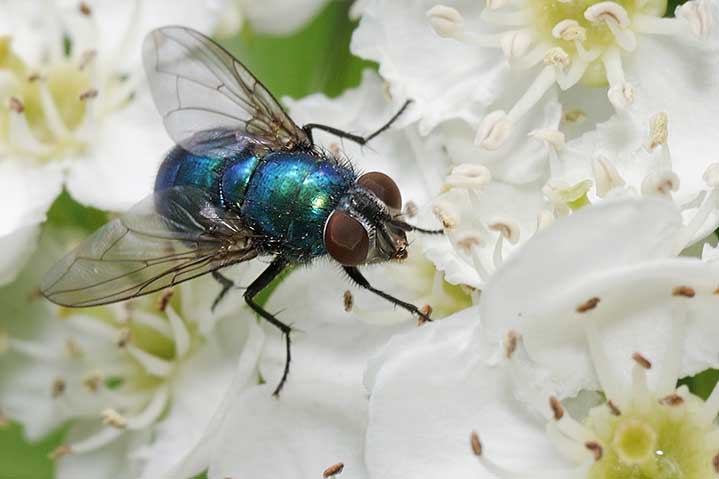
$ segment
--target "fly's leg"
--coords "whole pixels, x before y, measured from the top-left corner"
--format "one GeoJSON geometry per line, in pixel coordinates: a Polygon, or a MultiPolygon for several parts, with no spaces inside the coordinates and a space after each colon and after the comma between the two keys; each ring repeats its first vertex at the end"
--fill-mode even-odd
{"type": "Polygon", "coordinates": [[[418,316],[425,321],[432,321],[428,314],[423,313],[421,310],[414,305],[406,302],[394,297],[391,295],[373,287],[369,282],[356,267],[343,266],[343,268],[350,278],[360,286],[387,300],[395,305],[400,307],[418,316]]]}
{"type": "Polygon", "coordinates": [[[314,145],[312,130],[316,129],[328,132],[341,138],[345,138],[361,145],[364,145],[371,140],[389,128],[404,112],[413,100],[407,100],[391,119],[374,132],[365,137],[357,135],[326,125],[311,123],[303,126],[303,130],[308,134],[310,140],[314,145]]]}
{"type": "Polygon", "coordinates": [[[244,294],[244,298],[249,307],[255,311],[260,316],[281,331],[285,339],[286,349],[286,359],[283,374],[279,383],[273,393],[273,396],[278,396],[288,377],[291,358],[290,343],[290,337],[291,327],[280,321],[273,315],[264,309],[254,301],[254,297],[258,294],[276,278],[284,270],[288,263],[284,258],[278,255],[272,262],[247,288],[244,294]]]}
{"type": "Polygon", "coordinates": [[[218,271],[212,271],[212,276],[222,287],[221,291],[213,302],[211,307],[211,311],[214,312],[216,308],[219,304],[222,301],[229,291],[231,289],[235,286],[234,282],[222,274],[218,271]]]}

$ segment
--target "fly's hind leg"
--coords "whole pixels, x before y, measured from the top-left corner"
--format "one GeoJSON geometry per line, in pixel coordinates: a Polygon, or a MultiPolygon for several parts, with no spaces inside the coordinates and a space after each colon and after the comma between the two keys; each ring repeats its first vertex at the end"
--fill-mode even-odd
{"type": "Polygon", "coordinates": [[[273,392],[273,396],[278,396],[288,377],[291,358],[290,339],[291,327],[280,321],[272,314],[267,311],[255,302],[254,298],[278,276],[279,276],[289,263],[283,258],[278,255],[272,262],[247,288],[244,294],[244,298],[249,307],[255,311],[258,315],[280,330],[285,339],[286,351],[286,359],[283,374],[279,383],[273,392]]]}
{"type": "Polygon", "coordinates": [[[432,321],[429,315],[418,308],[414,305],[401,300],[372,286],[369,282],[356,267],[352,267],[344,266],[343,268],[350,278],[361,287],[366,289],[387,300],[395,305],[400,307],[418,316],[425,321],[432,321]]]}
{"type": "Polygon", "coordinates": [[[214,279],[220,284],[222,288],[220,292],[214,301],[211,307],[211,311],[214,312],[216,308],[219,304],[224,298],[231,289],[235,286],[234,282],[222,274],[218,271],[213,271],[211,274],[214,279]]]}

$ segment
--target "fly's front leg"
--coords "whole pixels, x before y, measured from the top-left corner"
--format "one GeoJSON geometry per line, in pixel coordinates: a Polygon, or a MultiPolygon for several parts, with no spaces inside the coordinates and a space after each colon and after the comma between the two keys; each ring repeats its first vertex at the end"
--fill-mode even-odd
{"type": "Polygon", "coordinates": [[[255,302],[254,298],[278,276],[279,276],[289,263],[283,258],[278,255],[272,262],[247,288],[244,294],[244,298],[249,307],[265,320],[279,329],[285,338],[286,350],[286,359],[283,374],[279,383],[272,394],[278,396],[285,383],[288,376],[291,358],[290,336],[291,328],[290,326],[282,322],[255,302]]]}
{"type": "Polygon", "coordinates": [[[304,125],[303,129],[309,137],[311,142],[314,144],[312,130],[316,129],[328,132],[336,136],[350,140],[361,145],[364,145],[371,140],[389,128],[404,112],[413,100],[407,100],[391,119],[371,134],[365,137],[340,130],[340,129],[325,125],[312,123],[304,125]]]}
{"type": "Polygon", "coordinates": [[[352,280],[356,282],[359,286],[368,290],[387,300],[395,305],[400,307],[418,316],[425,321],[432,321],[429,315],[423,312],[413,304],[401,300],[391,295],[373,287],[369,282],[356,267],[343,266],[343,268],[352,280]]]}

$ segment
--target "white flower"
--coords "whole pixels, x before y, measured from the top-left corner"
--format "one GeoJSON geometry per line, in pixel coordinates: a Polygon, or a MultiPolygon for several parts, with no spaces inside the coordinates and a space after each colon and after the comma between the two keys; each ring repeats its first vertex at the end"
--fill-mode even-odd
{"type": "MultiPolygon", "coordinates": [[[[492,145],[500,145],[516,122],[526,115],[550,89],[568,90],[578,85],[593,87],[604,86],[607,101],[618,110],[623,110],[644,93],[643,87],[655,80],[657,70],[652,68],[658,57],[650,58],[637,46],[643,43],[663,45],[659,58],[678,54],[702,56],[700,41],[714,42],[714,2],[703,0],[692,1],[682,7],[676,19],[662,18],[667,4],[662,0],[640,2],[612,1],[568,2],[560,0],[545,1],[489,2],[485,5],[464,1],[454,2],[452,7],[430,2],[403,2],[376,0],[367,7],[352,44],[353,51],[361,56],[380,62],[380,73],[391,83],[393,93],[417,99],[417,113],[426,131],[448,118],[461,118],[473,123],[481,119],[477,141],[481,144],[487,139],[487,133],[495,129],[492,145]],[[636,71],[638,78],[626,78],[625,64],[642,64],[636,71]]],[[[686,64],[682,73],[692,74],[686,64]]]]}
{"type": "Polygon", "coordinates": [[[0,214],[0,243],[7,258],[0,265],[0,282],[5,283],[13,278],[36,244],[38,226],[45,218],[45,213],[64,185],[78,202],[101,209],[124,210],[151,192],[152,178],[165,150],[171,145],[146,91],[140,59],[140,45],[146,31],[167,23],[180,23],[207,31],[212,29],[218,12],[201,2],[130,1],[125,3],[108,1],[80,2],[57,0],[44,3],[5,0],[0,5],[0,158],[3,204],[0,214]]]}
{"type": "Polygon", "coordinates": [[[561,397],[574,396],[579,390],[598,388],[596,357],[592,360],[592,349],[603,348],[611,358],[627,358],[637,351],[656,360],[666,354],[668,337],[680,340],[681,361],[675,375],[691,375],[715,366],[719,360],[716,350],[717,327],[711,311],[719,305],[717,274],[719,264],[692,258],[675,258],[673,253],[681,226],[681,215],[671,203],[662,199],[616,201],[586,208],[567,218],[562,219],[527,243],[492,279],[483,291],[479,311],[483,326],[481,335],[482,357],[495,362],[501,359],[508,334],[521,334],[528,359],[536,370],[544,371],[533,381],[527,381],[523,388],[549,387],[561,397]]]}
{"type": "MultiPolygon", "coordinates": [[[[0,333],[2,340],[2,364],[0,368],[0,406],[4,415],[22,424],[29,439],[36,441],[64,423],[71,425],[64,444],[54,451],[58,478],[96,477],[101,478],[154,478],[171,471],[192,451],[197,456],[196,463],[186,467],[191,475],[202,472],[209,464],[209,453],[203,449],[202,437],[235,377],[235,388],[251,386],[257,382],[256,363],[263,337],[251,314],[241,306],[241,295],[226,298],[214,315],[209,309],[220,287],[209,277],[182,284],[171,292],[152,295],[125,303],[82,310],[71,310],[51,305],[36,294],[35,286],[58,246],[47,238],[41,246],[42,251],[16,282],[0,291],[5,311],[0,333]],[[239,371],[234,367],[242,351],[239,371]]],[[[50,229],[48,234],[59,235],[58,231],[50,229]]]]}
{"type": "Polygon", "coordinates": [[[276,35],[285,35],[290,34],[300,29],[315,17],[327,4],[329,0],[222,0],[224,8],[220,24],[217,32],[222,35],[232,35],[244,27],[245,23],[249,23],[254,31],[276,35]]]}
{"type": "Polygon", "coordinates": [[[353,53],[380,62],[380,71],[394,96],[414,98],[416,105],[405,121],[418,121],[423,134],[438,127],[454,163],[479,163],[489,167],[492,178],[521,186],[533,181],[546,182],[544,191],[555,213],[565,215],[579,198],[585,201],[628,192],[670,195],[685,209],[684,247],[703,237],[719,224],[714,187],[706,184],[702,174],[716,161],[712,153],[717,147],[712,131],[719,94],[714,69],[719,59],[719,35],[716,27],[719,3],[703,0],[689,1],[677,9],[675,18],[663,18],[666,2],[576,2],[523,0],[518,2],[452,2],[451,7],[431,2],[400,2],[376,0],[368,5],[352,42],[353,53]],[[470,136],[473,129],[475,147],[471,147],[470,136]]]}
{"type": "Polygon", "coordinates": [[[718,264],[697,259],[670,257],[682,222],[678,211],[664,199],[618,201],[588,208],[560,220],[525,244],[489,281],[477,306],[394,339],[370,363],[366,379],[370,402],[365,455],[370,478],[412,478],[626,477],[639,471],[647,477],[712,477],[719,449],[719,431],[714,419],[719,411],[719,387],[706,402],[677,386],[677,379],[719,365],[716,344],[719,333],[715,319],[718,264]]]}
{"type": "Polygon", "coordinates": [[[656,478],[685,477],[713,477],[719,448],[719,430],[714,420],[719,410],[719,387],[706,402],[690,393],[685,386],[676,388],[683,335],[679,338],[665,337],[666,352],[655,357],[643,355],[644,338],[639,335],[629,335],[625,341],[638,349],[628,357],[615,356],[603,347],[592,349],[591,360],[600,378],[599,387],[604,396],[584,391],[576,397],[559,401],[548,384],[534,397],[532,407],[512,393],[518,382],[530,379],[540,382],[535,371],[527,374],[522,363],[525,359],[521,336],[513,336],[506,350],[509,359],[499,366],[489,366],[479,358],[479,349],[473,337],[482,327],[475,313],[469,310],[450,318],[394,338],[372,362],[367,373],[367,386],[370,393],[369,421],[365,455],[369,476],[386,479],[411,477],[417,479],[442,477],[507,479],[521,477],[554,478],[632,477],[636,474],[656,478]]]}

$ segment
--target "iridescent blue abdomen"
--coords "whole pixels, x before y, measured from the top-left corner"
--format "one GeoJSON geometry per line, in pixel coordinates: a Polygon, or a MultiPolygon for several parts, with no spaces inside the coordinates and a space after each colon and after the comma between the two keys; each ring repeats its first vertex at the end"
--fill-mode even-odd
{"type": "Polygon", "coordinates": [[[253,229],[279,242],[278,250],[290,254],[297,259],[306,259],[326,253],[323,241],[323,230],[327,218],[355,181],[356,175],[352,170],[320,156],[308,153],[273,152],[265,156],[261,161],[250,181],[241,211],[243,217],[253,229]]]}
{"type": "Polygon", "coordinates": [[[177,186],[189,186],[196,187],[208,192],[217,205],[227,208],[233,208],[239,211],[251,176],[259,162],[259,158],[248,150],[229,147],[219,147],[209,151],[204,155],[198,155],[190,153],[177,145],[167,156],[159,168],[155,183],[155,192],[177,186]]]}

